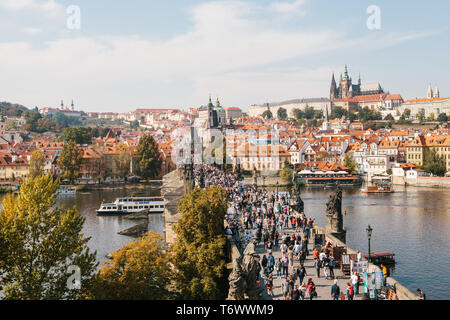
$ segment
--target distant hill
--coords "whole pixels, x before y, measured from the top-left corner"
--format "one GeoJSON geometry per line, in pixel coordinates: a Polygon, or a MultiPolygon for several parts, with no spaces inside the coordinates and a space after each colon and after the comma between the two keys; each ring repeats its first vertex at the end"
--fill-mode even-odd
{"type": "Polygon", "coordinates": [[[19,116],[25,111],[31,111],[26,107],[24,106],[19,104],[15,104],[8,102],[0,102],[0,113],[1,115],[10,116],[19,116]]]}

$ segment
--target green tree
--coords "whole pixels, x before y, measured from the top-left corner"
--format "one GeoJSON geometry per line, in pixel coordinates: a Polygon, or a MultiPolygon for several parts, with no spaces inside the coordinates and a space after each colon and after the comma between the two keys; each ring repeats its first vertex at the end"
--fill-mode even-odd
{"type": "Polygon", "coordinates": [[[304,119],[305,115],[303,111],[300,109],[294,109],[294,113],[293,111],[295,119],[299,120],[304,119]]]}
{"type": "Polygon", "coordinates": [[[448,117],[446,113],[440,113],[438,116],[437,121],[442,122],[446,122],[448,121],[448,117]]]}
{"type": "Polygon", "coordinates": [[[403,113],[402,114],[400,119],[402,120],[406,120],[410,118],[411,114],[411,110],[409,109],[405,109],[403,113]]]}
{"type": "Polygon", "coordinates": [[[63,172],[63,177],[69,180],[73,183],[76,178],[78,178],[80,172],[81,166],[81,162],[82,152],[74,141],[70,141],[65,143],[57,162],[59,167],[63,172]]]}
{"type": "Polygon", "coordinates": [[[359,165],[358,164],[353,158],[351,154],[347,153],[345,156],[344,160],[344,164],[349,170],[351,174],[358,174],[359,165]]]}
{"type": "Polygon", "coordinates": [[[84,218],[79,215],[76,208],[68,209],[55,207],[56,191],[60,182],[51,176],[41,176],[27,179],[21,187],[17,198],[12,194],[7,195],[2,202],[2,210],[0,214],[0,295],[6,299],[23,300],[77,299],[80,289],[70,278],[74,271],[71,267],[76,266],[80,272],[80,283],[82,288],[92,276],[97,266],[95,253],[90,253],[87,244],[90,238],[83,237],[83,230],[84,218]]]}
{"type": "Polygon", "coordinates": [[[92,134],[89,128],[83,127],[70,127],[65,129],[64,130],[62,136],[60,137],[60,141],[69,142],[69,141],[73,141],[80,145],[87,144],[91,144],[92,142],[92,134]]]}
{"type": "Polygon", "coordinates": [[[307,120],[311,120],[314,119],[315,111],[313,107],[306,106],[304,111],[304,115],[307,120]]]}
{"type": "Polygon", "coordinates": [[[280,176],[284,184],[288,185],[292,184],[293,176],[293,172],[294,172],[293,168],[289,166],[285,166],[280,172],[280,176]]]}
{"type": "Polygon", "coordinates": [[[137,174],[147,180],[152,179],[157,177],[161,169],[162,160],[158,146],[156,142],[152,136],[148,135],[144,135],[140,140],[136,150],[136,154],[135,157],[137,161],[138,167],[137,174]]]}
{"type": "Polygon", "coordinates": [[[279,108],[277,112],[278,119],[282,120],[286,120],[288,117],[287,110],[283,108],[279,108]]]}
{"type": "Polygon", "coordinates": [[[324,118],[324,116],[323,111],[319,110],[316,110],[314,113],[314,119],[320,119],[324,118]]]}
{"type": "Polygon", "coordinates": [[[98,272],[93,278],[84,293],[84,298],[98,300],[165,300],[173,297],[169,289],[173,273],[170,263],[170,254],[161,236],[153,230],[139,239],[127,244],[122,248],[112,254],[112,261],[104,262],[98,272]]]}
{"type": "Polygon", "coordinates": [[[393,121],[394,119],[392,115],[393,114],[388,113],[390,114],[387,114],[385,118],[384,119],[384,120],[389,121],[393,121]]]}
{"type": "Polygon", "coordinates": [[[427,172],[432,174],[436,176],[444,176],[446,172],[446,160],[443,156],[439,156],[436,150],[435,149],[429,150],[430,149],[425,149],[424,156],[424,162],[423,169],[427,172]]]}
{"type": "Polygon", "coordinates": [[[173,248],[173,263],[177,270],[174,277],[177,290],[181,298],[187,300],[220,300],[225,299],[227,294],[226,263],[225,249],[226,241],[223,229],[224,218],[227,210],[224,191],[216,187],[205,189],[195,188],[181,199],[178,207],[181,217],[174,229],[177,237],[177,241],[173,248]]]}
{"type": "Polygon", "coordinates": [[[41,175],[44,173],[45,161],[45,157],[44,153],[40,150],[37,150],[32,153],[30,160],[30,163],[29,172],[32,177],[36,177],[41,175]]]}
{"type": "Polygon", "coordinates": [[[347,111],[343,108],[339,106],[335,106],[334,108],[333,106],[330,117],[332,119],[341,119],[342,117],[347,115],[347,111]]]}
{"type": "Polygon", "coordinates": [[[270,110],[266,110],[262,115],[263,118],[267,120],[269,120],[273,119],[273,115],[271,111],[270,110]]]}
{"type": "Polygon", "coordinates": [[[423,109],[419,111],[417,115],[417,118],[421,124],[422,123],[425,121],[425,109],[424,111],[423,109]]]}

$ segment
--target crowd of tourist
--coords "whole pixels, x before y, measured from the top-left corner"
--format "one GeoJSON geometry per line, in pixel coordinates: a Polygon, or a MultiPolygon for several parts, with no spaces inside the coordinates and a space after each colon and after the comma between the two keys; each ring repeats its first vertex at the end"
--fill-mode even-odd
{"type": "MultiPolygon", "coordinates": [[[[266,291],[269,296],[274,296],[274,279],[282,279],[282,285],[283,299],[292,300],[314,299],[317,295],[316,286],[312,278],[308,278],[304,263],[310,252],[308,246],[311,240],[311,236],[314,220],[306,217],[304,213],[295,212],[290,205],[292,200],[289,193],[270,191],[246,184],[238,179],[234,173],[226,173],[212,166],[197,166],[194,170],[194,175],[198,185],[205,187],[216,186],[223,188],[231,204],[228,211],[226,232],[233,237],[239,248],[243,251],[250,240],[255,239],[263,251],[260,266],[261,277],[260,284],[266,291]],[[281,257],[275,259],[274,251],[281,252],[281,257]]],[[[312,252],[318,278],[322,268],[326,279],[334,280],[334,273],[335,261],[326,244],[321,252],[316,247],[312,252]]],[[[351,289],[347,289],[347,299],[353,299],[353,285],[351,289]]],[[[342,298],[341,291],[332,293],[333,298],[337,297],[342,298]]],[[[335,284],[332,291],[337,289],[335,284]]]]}

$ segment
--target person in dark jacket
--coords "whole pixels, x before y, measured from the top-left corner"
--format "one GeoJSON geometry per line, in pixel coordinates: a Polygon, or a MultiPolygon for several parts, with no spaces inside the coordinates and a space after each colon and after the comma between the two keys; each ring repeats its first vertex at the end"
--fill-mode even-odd
{"type": "Polygon", "coordinates": [[[297,277],[299,280],[300,285],[302,284],[305,276],[307,275],[306,270],[303,264],[299,264],[301,265],[297,268],[297,277]]]}
{"type": "Polygon", "coordinates": [[[300,292],[297,286],[298,285],[295,285],[293,290],[292,291],[291,296],[291,300],[298,300],[296,301],[300,300],[300,292]]]}
{"type": "Polygon", "coordinates": [[[339,286],[338,285],[338,281],[336,280],[334,280],[334,283],[332,287],[331,288],[331,295],[334,301],[335,300],[339,300],[340,290],[339,286]]]}

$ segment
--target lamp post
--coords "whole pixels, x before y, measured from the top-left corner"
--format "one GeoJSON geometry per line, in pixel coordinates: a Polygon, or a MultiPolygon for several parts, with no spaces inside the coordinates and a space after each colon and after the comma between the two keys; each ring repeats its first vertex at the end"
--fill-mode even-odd
{"type": "Polygon", "coordinates": [[[368,240],[368,261],[370,264],[371,257],[370,242],[372,234],[373,229],[372,229],[370,225],[369,225],[367,229],[366,229],[368,240]]]}

